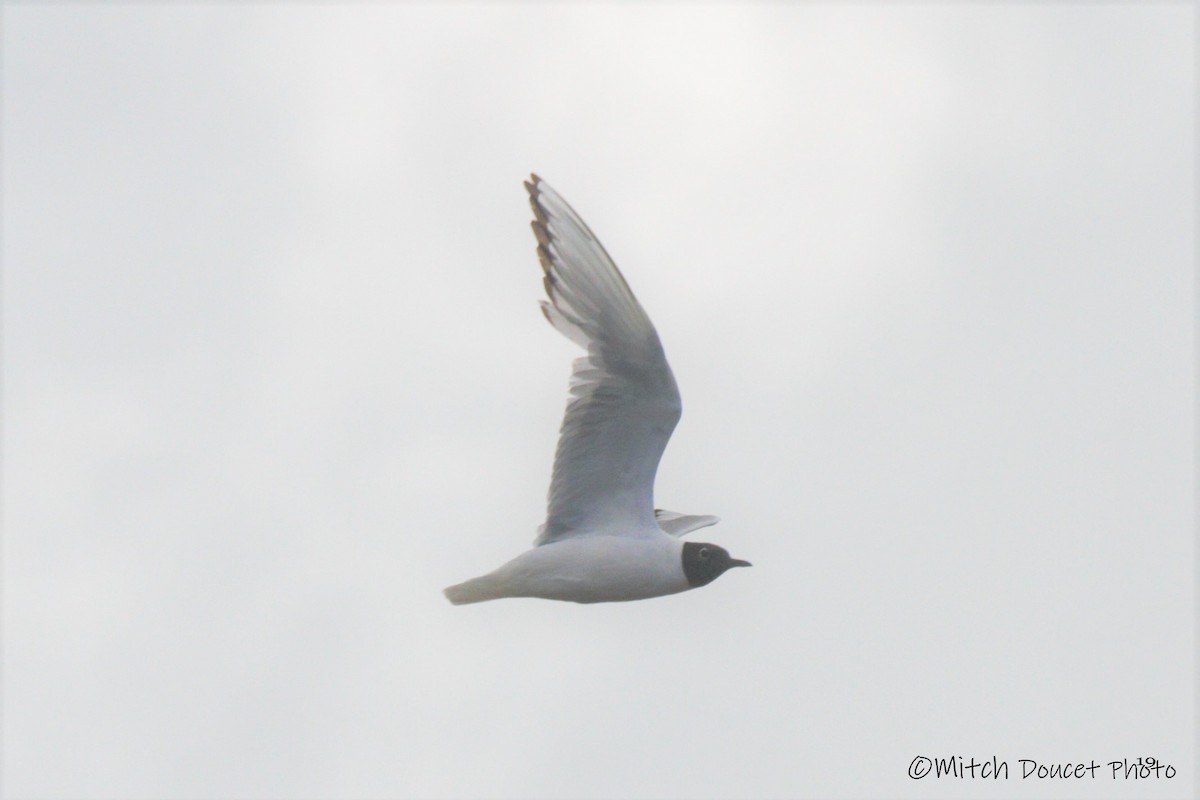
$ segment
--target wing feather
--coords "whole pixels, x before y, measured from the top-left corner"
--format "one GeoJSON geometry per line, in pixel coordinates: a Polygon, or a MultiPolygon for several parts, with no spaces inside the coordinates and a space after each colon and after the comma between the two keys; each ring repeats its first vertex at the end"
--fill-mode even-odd
{"type": "Polygon", "coordinates": [[[713,515],[686,515],[678,512],[674,512],[661,509],[656,509],[654,513],[658,524],[665,532],[675,537],[680,537],[692,531],[718,523],[720,518],[713,515]]]}

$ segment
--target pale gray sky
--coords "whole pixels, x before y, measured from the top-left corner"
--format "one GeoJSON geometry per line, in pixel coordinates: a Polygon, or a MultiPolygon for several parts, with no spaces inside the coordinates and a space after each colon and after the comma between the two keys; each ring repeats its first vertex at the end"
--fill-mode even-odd
{"type": "Polygon", "coordinates": [[[12,798],[1192,797],[1194,778],[1194,440],[1195,6],[1180,4],[351,5],[5,4],[3,34],[3,794],[12,798]],[[521,599],[452,608],[440,588],[491,569],[529,545],[540,521],[573,349],[537,313],[541,287],[521,180],[534,169],[566,197],[604,241],[658,327],[686,407],[659,474],[658,504],[724,519],[697,536],[755,562],[702,590],[650,601],[589,607],[521,599]],[[1018,759],[1103,762],[1150,755],[1175,766],[1174,780],[1020,781],[1018,759]],[[908,778],[915,756],[1007,759],[1009,781],[908,778]]]}

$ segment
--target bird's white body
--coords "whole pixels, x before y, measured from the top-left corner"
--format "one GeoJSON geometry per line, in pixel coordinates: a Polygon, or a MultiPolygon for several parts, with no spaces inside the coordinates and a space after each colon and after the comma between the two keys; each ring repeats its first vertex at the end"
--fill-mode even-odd
{"type": "Polygon", "coordinates": [[[681,592],[691,588],[682,566],[683,541],[660,531],[652,531],[638,536],[597,534],[572,537],[536,547],[523,553],[492,572],[447,589],[447,596],[455,605],[508,597],[528,597],[589,603],[639,600],[681,592]]]}

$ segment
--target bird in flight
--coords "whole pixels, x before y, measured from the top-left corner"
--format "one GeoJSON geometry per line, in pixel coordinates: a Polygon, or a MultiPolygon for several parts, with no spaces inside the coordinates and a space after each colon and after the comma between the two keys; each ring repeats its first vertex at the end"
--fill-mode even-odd
{"type": "Polygon", "coordinates": [[[716,516],[683,514],[653,508],[653,486],[658,463],[681,414],[680,396],[656,330],[613,261],[580,216],[542,179],[534,174],[525,184],[535,218],[532,223],[549,302],[541,301],[542,312],[554,328],[587,351],[574,361],[568,403],[557,446],[549,492],[547,517],[531,549],[489,573],[443,590],[453,604],[466,604],[510,597],[530,597],[587,603],[639,600],[672,594],[707,585],[732,567],[751,566],[717,545],[680,541],[684,534],[719,522],[716,516]]]}

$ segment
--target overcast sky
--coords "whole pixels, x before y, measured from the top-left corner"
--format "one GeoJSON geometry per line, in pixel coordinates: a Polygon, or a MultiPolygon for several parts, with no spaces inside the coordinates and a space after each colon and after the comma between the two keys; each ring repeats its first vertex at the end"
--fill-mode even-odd
{"type": "Polygon", "coordinates": [[[404,798],[1192,797],[1194,793],[1195,6],[1178,4],[450,4],[62,4],[6,4],[3,13],[3,793],[10,798],[404,798]],[[573,204],[606,245],[657,326],[684,397],[684,416],[659,470],[657,504],[724,520],[693,536],[755,563],[695,592],[642,602],[589,606],[524,599],[453,608],[440,589],[493,568],[531,545],[543,506],[574,346],[547,327],[522,178],[536,170],[573,204]],[[1008,760],[1010,780],[909,778],[909,763],[918,756],[1008,760]],[[1020,780],[1020,760],[1102,763],[1093,780],[1020,780]],[[1107,762],[1144,756],[1174,765],[1175,779],[1112,780],[1107,762]]]}

